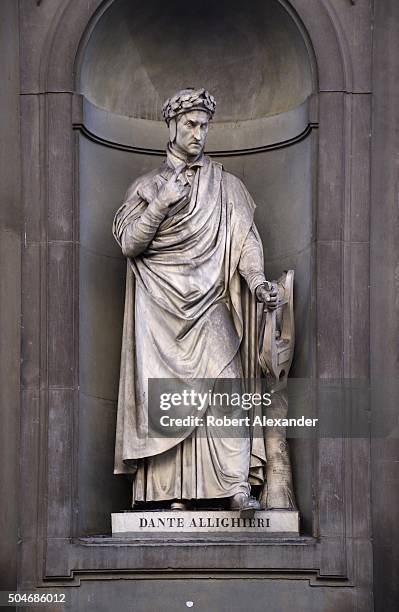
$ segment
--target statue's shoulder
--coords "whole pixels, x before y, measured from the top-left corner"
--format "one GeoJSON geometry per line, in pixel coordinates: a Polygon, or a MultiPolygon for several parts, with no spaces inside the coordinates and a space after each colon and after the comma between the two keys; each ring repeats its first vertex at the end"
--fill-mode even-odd
{"type": "Polygon", "coordinates": [[[207,163],[211,165],[221,173],[221,177],[225,187],[232,189],[245,189],[245,185],[243,183],[240,178],[229,172],[225,170],[223,164],[214,160],[210,157],[206,155],[204,157],[207,163]]]}
{"type": "Polygon", "coordinates": [[[223,179],[226,184],[230,186],[236,187],[240,187],[244,186],[244,185],[240,178],[229,172],[224,169],[223,170],[223,179]]]}
{"type": "Polygon", "coordinates": [[[255,208],[255,204],[251,195],[246,187],[244,183],[240,178],[233,174],[224,170],[223,171],[223,182],[226,194],[229,200],[234,204],[238,206],[242,206],[249,207],[251,210],[255,208]]]}

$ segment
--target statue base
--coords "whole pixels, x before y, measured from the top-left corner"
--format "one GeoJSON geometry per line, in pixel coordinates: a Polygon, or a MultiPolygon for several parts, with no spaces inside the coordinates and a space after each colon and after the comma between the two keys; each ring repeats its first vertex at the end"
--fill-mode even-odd
{"type": "Polygon", "coordinates": [[[299,535],[299,511],[283,510],[257,511],[251,513],[236,511],[226,511],[222,510],[214,511],[164,511],[132,511],[112,514],[112,537],[126,537],[144,533],[160,534],[183,533],[250,533],[299,535]]]}

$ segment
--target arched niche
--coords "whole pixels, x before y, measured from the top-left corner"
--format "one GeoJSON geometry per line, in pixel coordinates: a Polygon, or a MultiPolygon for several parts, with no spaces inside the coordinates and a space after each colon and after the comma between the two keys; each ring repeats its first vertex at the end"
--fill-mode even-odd
{"type": "MultiPolygon", "coordinates": [[[[238,0],[188,4],[182,0],[137,2],[114,0],[99,18],[81,50],[77,76],[77,87],[82,96],[81,116],[74,124],[79,130],[79,384],[81,396],[81,426],[82,448],[94,446],[102,414],[107,424],[107,449],[111,446],[118,389],[124,294],[125,261],[111,234],[112,219],[130,183],[139,176],[160,164],[167,139],[167,129],[160,115],[164,99],[183,86],[205,86],[216,96],[217,112],[209,134],[207,152],[223,163],[226,169],[243,179],[257,203],[256,220],[265,248],[265,264],[268,277],[275,278],[285,269],[294,268],[296,272],[297,339],[293,375],[305,377],[311,375],[311,302],[313,235],[314,136],[309,111],[310,97],[315,89],[315,67],[309,44],[297,22],[278,0],[259,0],[252,3],[250,11],[238,0]]],[[[102,528],[102,483],[92,459],[87,456],[82,464],[79,489],[80,531],[87,534],[102,528]]],[[[305,528],[312,528],[310,445],[294,442],[292,446],[297,494],[305,528]]]]}
{"type": "Polygon", "coordinates": [[[237,0],[204,1],[200,3],[189,3],[178,0],[162,3],[157,0],[142,2],[131,2],[116,0],[98,22],[86,46],[79,76],[79,90],[94,104],[115,114],[146,119],[162,120],[161,109],[165,99],[183,86],[205,87],[214,93],[218,104],[216,121],[244,121],[278,114],[299,106],[312,93],[312,71],[305,42],[296,24],[278,0],[253,2],[250,9],[237,0]]]}

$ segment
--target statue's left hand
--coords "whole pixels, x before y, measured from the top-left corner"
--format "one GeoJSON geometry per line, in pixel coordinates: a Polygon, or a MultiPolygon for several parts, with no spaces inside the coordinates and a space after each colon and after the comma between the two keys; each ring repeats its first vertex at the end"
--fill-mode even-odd
{"type": "Polygon", "coordinates": [[[264,303],[269,311],[273,311],[277,308],[278,300],[278,292],[273,286],[269,289],[270,284],[262,284],[257,287],[255,292],[257,300],[264,303]]]}

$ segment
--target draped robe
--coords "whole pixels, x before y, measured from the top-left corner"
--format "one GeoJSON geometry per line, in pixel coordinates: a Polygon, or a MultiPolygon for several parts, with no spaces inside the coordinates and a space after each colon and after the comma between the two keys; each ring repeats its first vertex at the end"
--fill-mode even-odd
{"type": "MultiPolygon", "coordinates": [[[[167,215],[160,221],[152,239],[142,252],[128,258],[115,455],[115,473],[135,473],[133,501],[184,498],[228,497],[240,491],[249,491],[248,479],[250,452],[248,431],[233,439],[213,439],[211,435],[199,437],[192,426],[183,427],[175,437],[148,435],[148,380],[152,378],[198,379],[241,378],[243,374],[240,352],[244,333],[242,282],[241,275],[245,277],[252,291],[264,280],[262,247],[253,220],[255,204],[241,181],[225,171],[221,165],[204,156],[196,169],[189,195],[171,207],[167,215]]],[[[141,196],[143,186],[154,184],[160,187],[172,174],[174,167],[169,155],[168,161],[159,169],[135,181],[127,193],[126,200],[115,216],[113,234],[122,247],[137,220],[143,218],[149,204],[141,196]]],[[[186,414],[202,416],[194,405],[186,414]]],[[[263,449],[258,459],[258,463],[264,459],[263,449]]]]}

